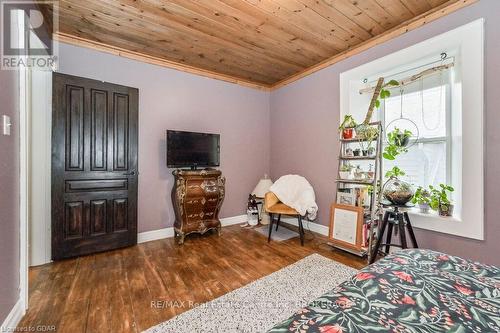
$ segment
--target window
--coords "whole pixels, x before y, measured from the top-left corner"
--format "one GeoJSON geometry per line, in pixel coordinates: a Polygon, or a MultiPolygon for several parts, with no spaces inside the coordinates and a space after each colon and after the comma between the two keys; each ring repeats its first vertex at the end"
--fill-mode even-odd
{"type": "MultiPolygon", "coordinates": [[[[407,86],[401,91],[399,87],[391,90],[391,96],[384,101],[381,108],[381,119],[388,132],[397,127],[403,130],[410,129],[416,137],[418,130],[418,140],[410,142],[410,147],[408,153],[399,155],[395,161],[383,160],[383,174],[396,165],[406,172],[406,179],[413,185],[427,187],[431,185],[437,186],[441,183],[451,184],[451,162],[451,101],[451,95],[450,76],[452,69],[448,69],[429,77],[425,77],[423,81],[417,81],[407,86]]],[[[415,74],[406,72],[406,76],[415,74]]],[[[423,70],[418,68],[417,72],[423,70]]]]}
{"type": "MultiPolygon", "coordinates": [[[[404,170],[412,184],[425,186],[443,183],[451,184],[455,189],[452,198],[455,203],[455,212],[453,218],[441,218],[436,215],[421,215],[416,211],[410,212],[413,225],[419,228],[476,239],[484,239],[484,193],[483,102],[484,20],[480,19],[470,23],[390,54],[350,69],[340,74],[340,117],[350,113],[358,121],[363,121],[372,95],[359,92],[366,87],[366,82],[374,83],[379,77],[400,79],[434,66],[429,64],[440,61],[439,56],[442,52],[446,52],[450,58],[454,57],[455,66],[439,75],[434,74],[425,78],[423,82],[418,81],[405,87],[403,94],[403,117],[411,119],[417,125],[419,132],[418,142],[409,148],[409,153],[397,156],[396,164],[404,170]]],[[[401,94],[398,88],[391,90],[391,96],[382,103],[381,110],[375,113],[373,121],[380,120],[386,126],[401,116],[401,94]]],[[[390,169],[394,163],[385,161],[384,170],[390,169]]]]}

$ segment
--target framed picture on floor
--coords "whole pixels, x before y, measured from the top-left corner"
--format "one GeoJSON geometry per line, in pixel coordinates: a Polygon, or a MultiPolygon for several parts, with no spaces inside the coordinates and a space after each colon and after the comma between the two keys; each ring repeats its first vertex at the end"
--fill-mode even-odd
{"type": "Polygon", "coordinates": [[[329,236],[330,242],[334,245],[338,245],[343,248],[350,249],[357,251],[362,251],[363,235],[363,216],[364,212],[363,207],[359,207],[348,205],[336,204],[332,204],[331,208],[329,236]]]}

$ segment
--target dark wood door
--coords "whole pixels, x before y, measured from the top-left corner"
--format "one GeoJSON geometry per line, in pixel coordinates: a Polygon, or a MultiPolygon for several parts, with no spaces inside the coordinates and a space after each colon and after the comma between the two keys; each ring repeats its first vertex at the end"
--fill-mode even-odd
{"type": "Polygon", "coordinates": [[[52,256],[54,260],[103,251],[137,244],[137,173],[138,111],[138,90],[134,88],[83,78],[56,73],[53,77],[52,159],[52,256]]]}

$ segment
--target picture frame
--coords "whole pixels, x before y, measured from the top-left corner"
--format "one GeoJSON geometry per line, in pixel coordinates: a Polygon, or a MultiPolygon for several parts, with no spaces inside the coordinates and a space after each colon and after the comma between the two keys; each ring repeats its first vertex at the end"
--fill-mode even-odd
{"type": "Polygon", "coordinates": [[[354,193],[351,191],[338,191],[336,200],[337,204],[354,206],[356,205],[356,201],[357,199],[355,193],[354,193]]]}
{"type": "Polygon", "coordinates": [[[330,214],[330,222],[329,239],[332,245],[337,245],[342,248],[355,251],[362,251],[363,247],[363,219],[364,211],[363,207],[359,207],[355,206],[338,204],[332,204],[330,214]]]}

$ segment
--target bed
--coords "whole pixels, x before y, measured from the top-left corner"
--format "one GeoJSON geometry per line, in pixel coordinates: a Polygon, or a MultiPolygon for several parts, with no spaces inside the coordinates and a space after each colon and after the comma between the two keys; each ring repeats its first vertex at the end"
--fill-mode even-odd
{"type": "Polygon", "coordinates": [[[500,269],[494,266],[486,265],[445,254],[428,250],[411,249],[397,252],[367,267],[346,281],[297,312],[293,316],[277,325],[268,332],[276,333],[281,332],[364,333],[379,332],[416,333],[445,332],[455,333],[474,332],[500,332],[500,269]]]}

